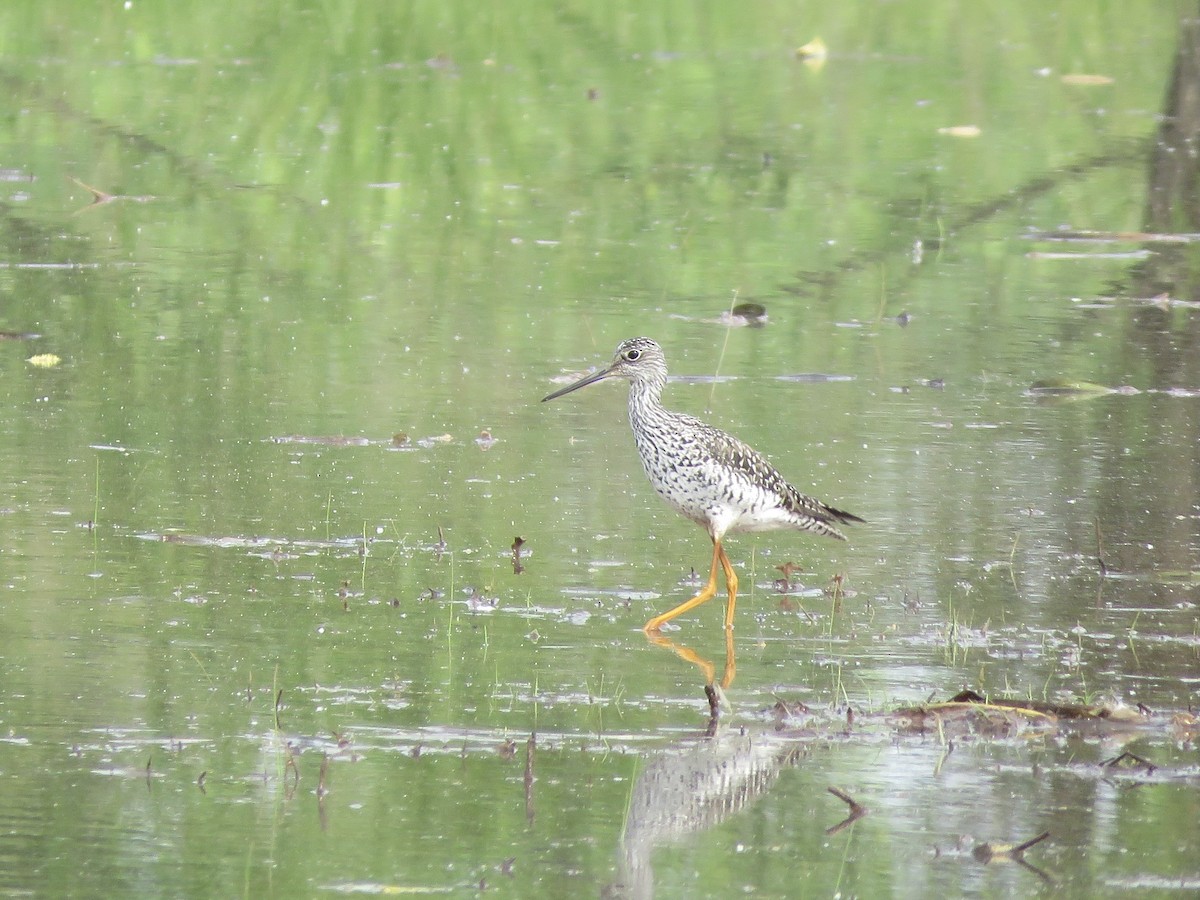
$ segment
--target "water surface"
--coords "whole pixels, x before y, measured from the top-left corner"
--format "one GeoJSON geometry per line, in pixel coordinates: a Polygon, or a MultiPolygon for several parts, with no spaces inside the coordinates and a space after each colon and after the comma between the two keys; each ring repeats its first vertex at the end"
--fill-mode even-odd
{"type": "MultiPolygon", "coordinates": [[[[1182,893],[1196,890],[1197,494],[1195,174],[1182,150],[1200,118],[1172,84],[1197,58],[1194,7],[1014,4],[1000,18],[983,6],[857,2],[826,9],[668,5],[311,8],[133,4],[67,18],[30,3],[0,12],[10,113],[0,131],[0,403],[0,569],[5,623],[0,635],[0,881],[10,893],[202,896],[496,890],[511,894],[859,896],[1182,893]],[[702,668],[644,637],[642,623],[690,595],[711,556],[706,536],[656,500],[635,458],[619,383],[538,402],[639,333],[663,343],[674,375],[666,400],[757,445],[801,488],[866,518],[847,544],[776,532],[729,541],[742,581],[727,715],[711,734],[702,668]],[[914,723],[894,713],[964,691],[1118,713],[1118,721],[1055,721],[1022,712],[914,723]],[[728,310],[749,301],[767,309],[759,328],[729,323],[728,310]],[[794,52],[817,36],[829,47],[823,66],[794,52]],[[869,811],[839,830],[849,808],[832,786],[869,811]],[[1018,861],[1002,851],[1049,832],[1018,861]]],[[[724,672],[723,609],[715,600],[666,636],[724,672]]]]}

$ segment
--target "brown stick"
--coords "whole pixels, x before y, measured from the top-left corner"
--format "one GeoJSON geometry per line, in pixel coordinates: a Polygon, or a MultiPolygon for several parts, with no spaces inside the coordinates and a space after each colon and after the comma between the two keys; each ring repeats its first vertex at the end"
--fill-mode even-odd
{"type": "Polygon", "coordinates": [[[827,791],[847,804],[849,808],[849,815],[839,823],[826,829],[824,834],[829,835],[837,833],[850,825],[858,819],[868,814],[869,809],[856,801],[850,795],[836,787],[828,786],[827,791]]]}

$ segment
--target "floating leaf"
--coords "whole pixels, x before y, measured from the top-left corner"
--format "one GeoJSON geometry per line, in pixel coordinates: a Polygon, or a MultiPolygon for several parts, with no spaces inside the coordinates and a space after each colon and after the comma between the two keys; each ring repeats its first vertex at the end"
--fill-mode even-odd
{"type": "Polygon", "coordinates": [[[1061,78],[1062,83],[1069,85],[1082,86],[1102,86],[1114,84],[1114,79],[1110,76],[1095,74],[1087,74],[1077,73],[1075,74],[1064,74],[1061,78]]]}
{"type": "Polygon", "coordinates": [[[42,368],[50,368],[58,366],[61,362],[61,358],[58,355],[50,353],[34,355],[27,360],[31,365],[42,368]]]}
{"type": "Polygon", "coordinates": [[[1063,378],[1052,378],[1035,382],[1030,388],[1031,392],[1052,394],[1073,393],[1107,393],[1109,389],[1102,385],[1094,383],[1063,378]]]}
{"type": "Polygon", "coordinates": [[[1066,399],[1082,399],[1113,394],[1129,395],[1142,393],[1137,389],[1127,385],[1115,388],[1089,382],[1060,377],[1037,381],[1028,388],[1027,394],[1040,397],[1066,399]]]}
{"type": "Polygon", "coordinates": [[[765,306],[759,303],[751,302],[744,302],[734,306],[728,312],[728,319],[739,320],[743,323],[756,325],[764,323],[767,318],[767,311],[765,306]]]}
{"type": "Polygon", "coordinates": [[[1200,234],[1189,232],[1173,233],[1085,230],[1040,231],[1025,235],[1028,240],[1055,242],[1088,242],[1111,243],[1125,242],[1183,244],[1200,242],[1200,234]]]}
{"type": "Polygon", "coordinates": [[[937,133],[949,136],[961,138],[975,138],[980,136],[982,132],[980,126],[970,125],[940,127],[937,133]]]}
{"type": "Polygon", "coordinates": [[[818,58],[825,58],[827,55],[827,48],[824,42],[820,37],[817,37],[795,50],[797,58],[804,60],[818,58]]]}
{"type": "Polygon", "coordinates": [[[1151,580],[1162,583],[1200,583],[1200,571],[1194,570],[1168,570],[1151,573],[1151,580]]]}
{"type": "Polygon", "coordinates": [[[797,59],[801,60],[807,68],[814,72],[819,72],[825,65],[827,58],[827,49],[825,43],[819,36],[799,48],[795,52],[797,59]]]}
{"type": "Polygon", "coordinates": [[[367,446],[370,442],[367,438],[361,437],[333,436],[293,434],[272,437],[270,442],[282,444],[309,444],[334,447],[367,446]]]}
{"type": "Polygon", "coordinates": [[[1048,260],[1138,260],[1150,258],[1154,251],[1144,249],[1135,251],[1119,252],[1094,252],[1090,253],[1074,252],[1052,252],[1032,251],[1026,254],[1026,258],[1048,260]]]}

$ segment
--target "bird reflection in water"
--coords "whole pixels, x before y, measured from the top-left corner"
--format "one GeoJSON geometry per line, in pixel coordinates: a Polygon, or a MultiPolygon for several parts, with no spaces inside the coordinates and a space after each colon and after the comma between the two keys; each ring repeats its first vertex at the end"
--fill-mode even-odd
{"type": "Polygon", "coordinates": [[[794,765],[807,753],[804,743],[785,740],[768,732],[722,729],[683,741],[653,756],[634,780],[619,849],[620,882],[603,893],[607,896],[646,898],[655,896],[652,857],[657,848],[682,843],[690,836],[713,829],[730,817],[751,806],[772,789],[783,769],[794,765]]]}
{"type": "Polygon", "coordinates": [[[708,734],[714,733],[720,715],[731,710],[725,692],[731,685],[736,674],[736,661],[732,630],[725,630],[725,664],[721,679],[717,681],[715,664],[689,647],[678,643],[659,632],[647,632],[647,638],[652,644],[669,650],[685,661],[694,665],[700,669],[705,679],[704,690],[709,703],[710,716],[708,734]]]}

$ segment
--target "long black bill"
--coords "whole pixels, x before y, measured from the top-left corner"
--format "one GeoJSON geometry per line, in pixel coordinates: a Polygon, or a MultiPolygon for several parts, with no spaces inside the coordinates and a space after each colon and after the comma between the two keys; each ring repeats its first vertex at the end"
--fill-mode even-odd
{"type": "Polygon", "coordinates": [[[544,402],[554,399],[601,380],[613,374],[614,368],[610,367],[600,370],[546,396],[541,400],[544,402]]]}

